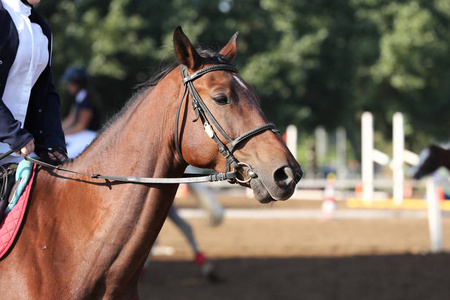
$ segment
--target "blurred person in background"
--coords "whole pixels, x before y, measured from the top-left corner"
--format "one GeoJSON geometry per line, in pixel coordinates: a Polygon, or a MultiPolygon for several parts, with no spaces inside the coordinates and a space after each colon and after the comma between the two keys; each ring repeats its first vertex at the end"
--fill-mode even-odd
{"type": "MultiPolygon", "coordinates": [[[[168,217],[181,232],[183,234],[190,246],[194,255],[194,262],[199,268],[202,276],[212,282],[218,281],[218,276],[217,276],[214,264],[209,260],[207,258],[203,251],[200,248],[195,238],[191,225],[184,219],[181,216],[176,205],[172,205],[171,209],[169,210],[168,217]]],[[[149,266],[151,260],[151,256],[157,244],[157,240],[156,240],[150,253],[150,254],[145,263],[143,269],[141,273],[141,278],[143,278],[149,266]]]]}
{"type": "Polygon", "coordinates": [[[67,68],[60,80],[66,84],[69,94],[73,97],[73,101],[69,113],[62,123],[62,127],[65,135],[68,154],[69,158],[75,158],[90,144],[95,137],[100,126],[100,112],[96,98],[89,85],[89,75],[86,68],[73,66],[67,68]]]}

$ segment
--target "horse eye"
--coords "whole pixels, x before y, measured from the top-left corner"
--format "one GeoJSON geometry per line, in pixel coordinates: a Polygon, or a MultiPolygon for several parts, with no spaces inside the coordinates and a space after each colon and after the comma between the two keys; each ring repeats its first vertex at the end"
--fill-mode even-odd
{"type": "Polygon", "coordinates": [[[229,101],[227,96],[223,95],[218,95],[220,96],[213,97],[213,101],[220,105],[225,105],[230,103],[230,101],[229,101]]]}

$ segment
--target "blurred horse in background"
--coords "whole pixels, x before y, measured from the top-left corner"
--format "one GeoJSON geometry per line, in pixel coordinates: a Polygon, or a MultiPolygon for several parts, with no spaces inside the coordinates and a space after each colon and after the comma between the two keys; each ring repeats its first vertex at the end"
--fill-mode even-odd
{"type": "Polygon", "coordinates": [[[431,145],[424,150],[419,154],[420,160],[418,166],[413,169],[413,179],[419,179],[425,176],[433,173],[441,167],[445,167],[450,170],[450,150],[448,150],[436,145],[431,145]]]}

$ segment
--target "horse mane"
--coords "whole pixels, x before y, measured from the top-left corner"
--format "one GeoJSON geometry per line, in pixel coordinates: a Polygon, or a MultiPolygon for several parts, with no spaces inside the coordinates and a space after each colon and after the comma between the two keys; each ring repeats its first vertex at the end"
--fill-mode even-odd
{"type": "MultiPolygon", "coordinates": [[[[144,94],[148,92],[162,80],[168,74],[174,69],[180,65],[180,63],[178,60],[168,64],[162,64],[157,72],[147,80],[143,82],[138,84],[134,87],[135,91],[131,97],[125,104],[120,111],[110,118],[102,127],[99,131],[94,141],[104,132],[110,127],[119,119],[123,116],[126,111],[144,94]]],[[[197,48],[197,52],[203,57],[211,61],[211,63],[220,64],[224,64],[235,65],[233,61],[222,55],[216,51],[209,49],[205,49],[197,48]]]]}

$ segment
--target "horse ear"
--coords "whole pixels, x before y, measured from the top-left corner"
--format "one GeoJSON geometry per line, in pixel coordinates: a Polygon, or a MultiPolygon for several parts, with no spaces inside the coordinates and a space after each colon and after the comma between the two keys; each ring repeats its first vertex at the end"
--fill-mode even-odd
{"type": "Polygon", "coordinates": [[[178,26],[175,30],[173,36],[174,48],[177,55],[179,61],[184,65],[190,69],[195,69],[200,66],[202,58],[198,53],[195,48],[191,43],[187,36],[183,32],[181,26],[178,26]]]}
{"type": "Polygon", "coordinates": [[[233,60],[235,57],[237,53],[237,41],[239,34],[239,32],[236,32],[231,38],[227,45],[220,51],[220,55],[221,54],[227,57],[228,59],[233,60]]]}

